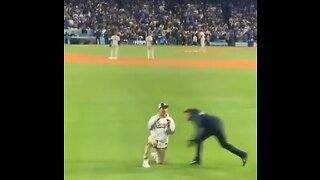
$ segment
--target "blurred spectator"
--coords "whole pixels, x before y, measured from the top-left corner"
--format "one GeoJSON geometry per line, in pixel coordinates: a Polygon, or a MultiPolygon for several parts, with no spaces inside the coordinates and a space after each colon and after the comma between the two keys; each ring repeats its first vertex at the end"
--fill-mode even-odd
{"type": "Polygon", "coordinates": [[[193,36],[193,45],[197,45],[198,44],[197,41],[198,41],[197,36],[195,33],[193,36]]]}
{"type": "Polygon", "coordinates": [[[105,44],[109,44],[109,37],[111,37],[111,33],[107,31],[105,31],[103,35],[104,36],[105,44]]]}
{"type": "Polygon", "coordinates": [[[98,29],[95,31],[96,43],[97,44],[101,44],[101,43],[100,39],[102,34],[100,29],[98,29]]]}
{"type": "Polygon", "coordinates": [[[88,33],[86,28],[82,28],[81,34],[86,35],[88,33]]]}

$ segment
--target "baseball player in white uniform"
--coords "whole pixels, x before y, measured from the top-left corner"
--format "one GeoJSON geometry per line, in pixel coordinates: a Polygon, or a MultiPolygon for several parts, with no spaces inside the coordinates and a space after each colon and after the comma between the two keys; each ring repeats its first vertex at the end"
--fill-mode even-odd
{"type": "Polygon", "coordinates": [[[147,56],[149,60],[152,59],[154,59],[154,51],[153,38],[150,32],[149,34],[146,38],[147,50],[147,56]]]}
{"type": "Polygon", "coordinates": [[[168,105],[165,103],[160,103],[158,107],[159,109],[159,113],[151,117],[148,123],[148,128],[150,131],[150,135],[148,138],[147,145],[145,149],[144,158],[142,166],[145,168],[150,168],[149,161],[150,156],[152,156],[158,164],[163,164],[165,159],[165,155],[168,144],[168,143],[169,138],[167,137],[175,132],[175,124],[173,118],[169,116],[168,111],[168,105]]]}
{"type": "Polygon", "coordinates": [[[120,38],[117,33],[116,31],[113,36],[111,38],[111,56],[108,58],[113,60],[117,59],[118,55],[118,50],[120,38]]]}
{"type": "Polygon", "coordinates": [[[201,30],[199,34],[200,41],[201,47],[205,47],[205,35],[203,31],[201,30]]]}

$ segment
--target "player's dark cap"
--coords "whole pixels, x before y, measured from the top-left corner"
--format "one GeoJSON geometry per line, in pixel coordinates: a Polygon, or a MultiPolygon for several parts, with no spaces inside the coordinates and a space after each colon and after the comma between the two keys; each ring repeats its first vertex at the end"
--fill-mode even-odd
{"type": "Polygon", "coordinates": [[[165,102],[164,104],[163,102],[159,104],[158,107],[159,109],[164,108],[168,108],[169,107],[165,102]]]}
{"type": "Polygon", "coordinates": [[[189,108],[185,110],[184,113],[193,113],[191,114],[195,113],[199,113],[200,111],[198,109],[194,108],[189,108]]]}

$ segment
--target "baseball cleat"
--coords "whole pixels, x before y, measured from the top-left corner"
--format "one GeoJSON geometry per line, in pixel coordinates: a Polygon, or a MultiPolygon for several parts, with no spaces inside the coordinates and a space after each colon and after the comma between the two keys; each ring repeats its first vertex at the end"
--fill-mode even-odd
{"type": "Polygon", "coordinates": [[[144,160],[142,166],[142,167],[146,168],[150,168],[150,166],[148,162],[148,160],[144,160]]]}

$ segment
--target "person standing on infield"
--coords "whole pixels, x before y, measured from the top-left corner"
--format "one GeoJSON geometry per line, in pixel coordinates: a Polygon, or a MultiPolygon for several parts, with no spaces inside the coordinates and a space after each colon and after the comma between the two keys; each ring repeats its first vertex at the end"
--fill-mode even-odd
{"type": "Polygon", "coordinates": [[[248,155],[247,153],[243,151],[238,149],[232,145],[227,142],[227,140],[224,129],[223,124],[219,117],[207,114],[197,109],[192,109],[190,108],[184,111],[186,119],[195,123],[196,127],[196,135],[194,139],[189,140],[189,145],[197,144],[196,154],[195,158],[192,160],[190,164],[192,165],[201,163],[201,157],[200,159],[201,153],[202,144],[208,137],[212,136],[215,136],[218,140],[221,146],[225,149],[238,156],[242,159],[243,165],[244,167],[246,163],[248,155]]]}
{"type": "Polygon", "coordinates": [[[154,45],[153,40],[154,42],[152,35],[152,34],[150,31],[148,35],[146,38],[147,50],[147,54],[148,60],[153,59],[154,59],[154,45]]]}
{"type": "Polygon", "coordinates": [[[109,59],[113,60],[117,59],[118,55],[118,50],[120,38],[118,35],[117,31],[115,31],[113,36],[111,36],[111,45],[110,43],[111,49],[111,57],[110,55],[109,59]]]}
{"type": "Polygon", "coordinates": [[[165,159],[166,151],[168,144],[168,143],[169,138],[167,137],[175,132],[175,124],[173,118],[169,116],[168,112],[168,108],[169,106],[165,103],[161,103],[158,105],[159,113],[151,117],[148,123],[148,128],[150,131],[150,135],[148,138],[147,144],[145,148],[145,150],[143,162],[142,166],[145,168],[150,168],[149,161],[150,156],[152,156],[158,164],[163,164],[165,159]],[[155,153],[150,151],[155,150],[155,153]]]}

